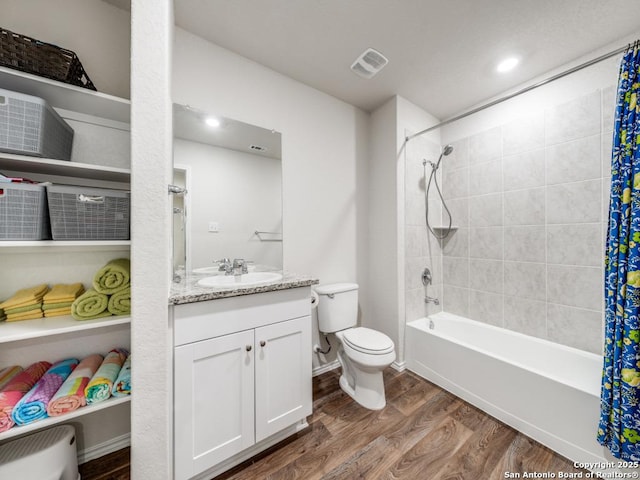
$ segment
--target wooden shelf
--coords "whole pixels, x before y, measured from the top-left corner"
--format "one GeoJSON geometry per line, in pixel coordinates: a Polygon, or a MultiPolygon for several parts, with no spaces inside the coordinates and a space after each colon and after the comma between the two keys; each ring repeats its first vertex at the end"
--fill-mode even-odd
{"type": "Polygon", "coordinates": [[[1,441],[28,433],[61,423],[67,422],[72,419],[86,415],[131,401],[131,396],[114,398],[113,397],[102,402],[82,407],[74,411],[67,414],[55,417],[50,417],[22,426],[15,426],[7,431],[0,433],[0,441],[1,441]]]}
{"type": "Polygon", "coordinates": [[[0,66],[0,88],[11,90],[30,95],[41,97],[54,107],[73,111],[126,123],[130,123],[130,101],[125,99],[56,81],[0,66]]]}
{"type": "Polygon", "coordinates": [[[89,178],[99,180],[130,183],[130,170],[121,168],[111,167],[52,159],[27,156],[0,152],[0,168],[4,170],[8,170],[31,173],[38,173],[50,175],[57,175],[78,178],[89,178]]]}
{"type": "Polygon", "coordinates": [[[70,316],[59,316],[61,317],[44,318],[11,322],[0,322],[0,344],[28,339],[62,334],[107,327],[124,324],[129,324],[132,318],[128,316],[113,316],[90,320],[79,321],[70,316]]]}

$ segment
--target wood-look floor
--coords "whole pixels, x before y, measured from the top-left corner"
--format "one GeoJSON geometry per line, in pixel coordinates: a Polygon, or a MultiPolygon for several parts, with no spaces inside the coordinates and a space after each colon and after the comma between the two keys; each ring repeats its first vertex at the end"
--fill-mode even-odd
{"type": "MultiPolygon", "coordinates": [[[[248,461],[219,476],[215,480],[311,480],[315,479],[330,480],[378,479],[385,480],[494,480],[507,478],[504,473],[546,472],[581,472],[569,461],[449,393],[409,372],[399,373],[387,368],[385,375],[387,406],[381,411],[372,411],[362,408],[340,390],[338,383],[338,369],[314,378],[314,414],[308,419],[310,427],[248,461]]],[[[129,480],[128,449],[80,466],[83,480],[129,480]]]]}

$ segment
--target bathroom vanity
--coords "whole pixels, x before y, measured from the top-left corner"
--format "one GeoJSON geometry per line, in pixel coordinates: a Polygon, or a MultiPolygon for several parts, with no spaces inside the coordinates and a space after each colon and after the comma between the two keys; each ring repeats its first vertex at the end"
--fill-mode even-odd
{"type": "Polygon", "coordinates": [[[242,288],[205,288],[197,286],[197,279],[189,279],[174,287],[170,300],[173,305],[174,368],[174,466],[176,480],[211,478],[307,426],[306,417],[312,413],[311,285],[318,283],[314,278],[286,275],[281,280],[264,285],[242,288]]]}

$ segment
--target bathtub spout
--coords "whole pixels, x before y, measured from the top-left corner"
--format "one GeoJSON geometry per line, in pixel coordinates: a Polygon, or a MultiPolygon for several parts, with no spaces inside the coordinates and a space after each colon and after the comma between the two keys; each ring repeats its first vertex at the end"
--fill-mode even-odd
{"type": "Polygon", "coordinates": [[[425,296],[425,303],[434,303],[435,305],[439,305],[439,301],[437,298],[433,297],[425,296]]]}

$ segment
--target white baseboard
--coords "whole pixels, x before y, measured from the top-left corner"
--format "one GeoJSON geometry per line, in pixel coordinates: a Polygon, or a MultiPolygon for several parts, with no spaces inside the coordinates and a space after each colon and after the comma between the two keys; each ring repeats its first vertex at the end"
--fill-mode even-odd
{"type": "Polygon", "coordinates": [[[334,360],[334,361],[317,367],[313,368],[312,375],[314,377],[324,373],[335,369],[340,367],[339,361],[338,360],[334,360]]]}
{"type": "Polygon", "coordinates": [[[406,370],[406,361],[399,362],[395,362],[395,360],[391,365],[392,368],[399,372],[406,370]]]}
{"type": "Polygon", "coordinates": [[[128,433],[109,440],[100,444],[93,446],[78,452],[78,464],[82,464],[129,446],[131,443],[130,433],[128,433]]]}

